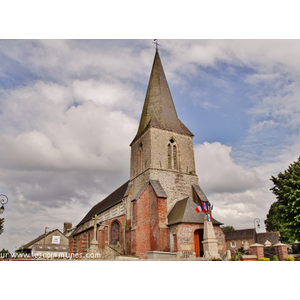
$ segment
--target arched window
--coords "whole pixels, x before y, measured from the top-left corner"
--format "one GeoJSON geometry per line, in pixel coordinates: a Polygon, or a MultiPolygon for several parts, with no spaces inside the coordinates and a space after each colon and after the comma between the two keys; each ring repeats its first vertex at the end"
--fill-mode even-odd
{"type": "Polygon", "coordinates": [[[177,158],[177,146],[175,145],[173,145],[173,165],[174,169],[178,170],[176,169],[178,169],[177,158]]]}
{"type": "Polygon", "coordinates": [[[171,169],[172,168],[171,157],[171,146],[172,145],[168,144],[168,169],[171,169]]]}
{"type": "Polygon", "coordinates": [[[172,137],[169,141],[167,148],[168,148],[168,169],[173,169],[178,170],[178,148],[174,139],[172,137]]]}
{"type": "Polygon", "coordinates": [[[138,155],[138,163],[137,161],[138,167],[138,173],[141,173],[143,170],[143,144],[141,143],[139,144],[138,155]]]}
{"type": "Polygon", "coordinates": [[[111,226],[111,243],[112,245],[116,245],[119,241],[120,237],[120,226],[118,222],[117,221],[113,221],[113,222],[111,226]]]}

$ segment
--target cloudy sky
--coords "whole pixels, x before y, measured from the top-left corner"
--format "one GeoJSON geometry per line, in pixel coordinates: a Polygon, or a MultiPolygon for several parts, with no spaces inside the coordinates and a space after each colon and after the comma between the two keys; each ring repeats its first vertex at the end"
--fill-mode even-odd
{"type": "MultiPolygon", "coordinates": [[[[0,40],[0,192],[10,197],[5,212],[1,217],[5,217],[5,230],[1,237],[0,248],[7,248],[12,251],[43,233],[45,228],[62,230],[64,222],[78,223],[92,206],[129,179],[130,143],[136,133],[155,52],[151,39],[138,40],[0,40]]],[[[161,40],[159,50],[163,65],[179,117],[194,134],[196,168],[200,185],[214,206],[214,217],[226,225],[231,225],[238,229],[253,227],[253,218],[259,218],[262,225],[268,211],[275,198],[269,189],[273,186],[269,178],[285,169],[300,156],[300,84],[300,40],[161,40]]]]}

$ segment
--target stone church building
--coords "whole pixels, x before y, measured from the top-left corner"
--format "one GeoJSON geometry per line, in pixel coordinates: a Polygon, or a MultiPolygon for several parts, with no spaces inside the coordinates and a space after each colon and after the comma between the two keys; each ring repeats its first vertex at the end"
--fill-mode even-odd
{"type": "MultiPolygon", "coordinates": [[[[195,209],[202,202],[209,202],[199,185],[195,169],[193,135],[187,127],[179,120],[167,82],[159,54],[157,48],[156,51],[138,130],[131,144],[130,179],[93,207],[79,223],[70,238],[70,253],[87,253],[93,239],[97,241],[99,250],[118,245],[118,251],[123,254],[147,259],[147,251],[154,251],[177,252],[183,257],[196,256],[203,256],[203,233],[205,213],[197,213],[195,209]],[[94,219],[96,215],[97,230],[94,230],[94,219]]],[[[218,242],[218,252],[226,252],[225,236],[220,228],[221,223],[213,218],[212,222],[216,238],[218,242]]]]}

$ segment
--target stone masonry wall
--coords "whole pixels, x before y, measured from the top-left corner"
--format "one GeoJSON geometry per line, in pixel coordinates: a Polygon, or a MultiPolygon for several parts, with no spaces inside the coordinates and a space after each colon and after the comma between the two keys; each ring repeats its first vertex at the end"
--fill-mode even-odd
{"type": "Polygon", "coordinates": [[[188,174],[196,174],[195,166],[193,142],[192,137],[156,128],[149,128],[131,147],[131,156],[130,179],[132,180],[144,171],[150,168],[156,169],[169,170],[168,163],[168,151],[167,146],[170,140],[173,139],[177,147],[178,157],[178,169],[173,171],[188,174]],[[139,153],[142,152],[142,155],[139,153]]]}
{"type": "Polygon", "coordinates": [[[191,174],[195,174],[195,166],[194,153],[193,142],[192,137],[168,131],[155,128],[151,128],[150,131],[152,144],[151,145],[151,167],[158,169],[168,169],[168,156],[167,145],[172,138],[177,146],[178,156],[178,171],[182,173],[191,174]]]}
{"type": "MultiPolygon", "coordinates": [[[[194,235],[196,230],[200,229],[204,229],[204,224],[199,224],[181,223],[183,224],[175,225],[176,230],[172,229],[171,230],[171,234],[176,234],[176,239],[177,245],[174,245],[174,249],[177,249],[178,252],[185,252],[183,251],[191,252],[195,252],[195,248],[194,235]]],[[[226,250],[225,236],[220,227],[218,226],[214,226],[214,230],[216,238],[218,242],[218,251],[221,252],[225,252],[226,250]]],[[[203,247],[202,244],[201,247],[203,247]]]]}
{"type": "Polygon", "coordinates": [[[150,128],[131,146],[131,169],[130,173],[132,185],[130,195],[128,195],[129,203],[142,187],[148,180],[159,180],[161,184],[168,196],[168,211],[170,211],[173,206],[177,201],[187,197],[193,198],[192,185],[198,185],[198,178],[195,174],[194,150],[192,137],[168,131],[155,128],[150,128]],[[168,153],[167,146],[170,139],[174,140],[178,149],[178,169],[168,169],[168,153]],[[142,163],[139,162],[140,156],[139,152],[141,143],[143,148],[142,163]],[[143,169],[140,169],[139,165],[143,165],[143,169]]]}

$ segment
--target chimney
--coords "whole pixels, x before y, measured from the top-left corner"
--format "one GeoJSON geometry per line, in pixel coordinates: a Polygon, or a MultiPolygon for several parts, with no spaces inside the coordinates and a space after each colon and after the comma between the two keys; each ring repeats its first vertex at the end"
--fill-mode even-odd
{"type": "Polygon", "coordinates": [[[63,234],[66,234],[68,230],[72,228],[72,223],[68,222],[65,222],[64,225],[63,230],[63,234]]]}

